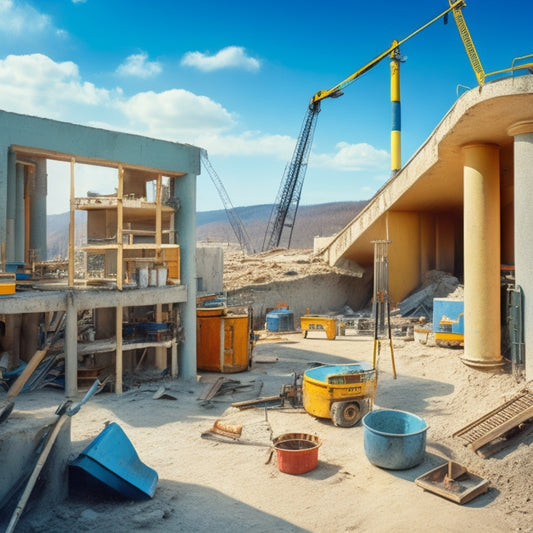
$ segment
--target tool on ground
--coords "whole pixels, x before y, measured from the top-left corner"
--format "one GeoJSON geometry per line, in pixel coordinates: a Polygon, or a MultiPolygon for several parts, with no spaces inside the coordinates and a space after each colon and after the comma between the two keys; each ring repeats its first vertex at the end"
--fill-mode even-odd
{"type": "Polygon", "coordinates": [[[293,380],[291,384],[286,384],[282,385],[279,395],[259,398],[251,400],[233,403],[231,405],[241,410],[256,407],[278,406],[285,407],[286,401],[294,408],[298,408],[302,407],[302,388],[300,380],[302,376],[296,373],[293,373],[293,380]]]}
{"type": "Polygon", "coordinates": [[[28,501],[36,482],[55,442],[63,426],[68,418],[78,413],[80,409],[96,392],[100,384],[99,380],[96,380],[80,402],[74,405],[69,399],[62,402],[56,411],[58,417],[46,441],[44,448],[41,453],[19,501],[11,517],[6,533],[13,533],[20,517],[28,501]]]}
{"type": "Polygon", "coordinates": [[[415,479],[415,484],[428,491],[460,504],[466,503],[489,490],[489,483],[488,481],[469,472],[466,467],[452,461],[451,461],[431,470],[415,479]]]}
{"type": "Polygon", "coordinates": [[[54,333],[46,342],[43,348],[36,351],[31,359],[8,391],[6,399],[1,402],[0,407],[0,423],[6,420],[9,416],[14,407],[14,399],[22,389],[35,370],[42,361],[50,349],[56,342],[59,338],[63,330],[66,319],[66,313],[64,313],[58,319],[57,326],[54,333]]]}

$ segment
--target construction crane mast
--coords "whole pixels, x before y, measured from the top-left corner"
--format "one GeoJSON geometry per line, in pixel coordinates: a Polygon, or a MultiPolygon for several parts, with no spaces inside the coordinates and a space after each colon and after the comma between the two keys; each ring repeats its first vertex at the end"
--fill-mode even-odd
{"type": "Polygon", "coordinates": [[[262,247],[263,251],[282,246],[281,238],[285,235],[287,239],[286,248],[290,247],[291,238],[306,170],[314,132],[318,115],[320,111],[320,102],[309,106],[291,161],[286,168],[274,206],[271,213],[262,247]],[[288,232],[283,232],[284,228],[289,228],[288,232]]]}
{"type": "Polygon", "coordinates": [[[343,95],[342,90],[371,69],[387,57],[391,57],[399,51],[399,46],[441,18],[445,17],[452,11],[462,40],[480,86],[484,84],[485,76],[483,69],[461,11],[466,4],[464,0],[449,0],[449,8],[438,15],[400,41],[394,40],[389,48],[341,82],[328,90],[319,91],[311,98],[301,131],[297,140],[292,159],[286,168],[269,221],[263,242],[262,251],[281,246],[285,242],[287,249],[290,245],[297,211],[299,203],[313,137],[321,101],[327,98],[336,98],[343,95]]]}
{"type": "Polygon", "coordinates": [[[206,150],[201,150],[201,159],[204,166],[211,178],[223,203],[226,214],[239,243],[241,249],[249,254],[255,253],[253,246],[244,225],[241,220],[232,204],[225,188],[220,178],[210,163],[206,150]]]}

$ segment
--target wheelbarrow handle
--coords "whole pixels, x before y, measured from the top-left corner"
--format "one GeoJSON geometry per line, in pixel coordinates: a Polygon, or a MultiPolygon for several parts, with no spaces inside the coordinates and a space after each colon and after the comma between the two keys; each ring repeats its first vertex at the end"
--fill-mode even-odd
{"type": "Polygon", "coordinates": [[[72,416],[76,414],[87,401],[89,401],[96,392],[98,388],[101,384],[97,378],[85,395],[82,400],[67,410],[67,415],[72,416]]]}

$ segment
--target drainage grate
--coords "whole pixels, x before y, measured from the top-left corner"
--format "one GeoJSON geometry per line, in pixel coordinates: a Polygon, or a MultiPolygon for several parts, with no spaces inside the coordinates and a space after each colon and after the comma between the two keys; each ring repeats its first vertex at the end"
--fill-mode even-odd
{"type": "Polygon", "coordinates": [[[524,390],[518,395],[492,411],[451,435],[463,439],[464,445],[476,450],[507,432],[520,424],[533,417],[533,395],[529,390],[524,390]]]}

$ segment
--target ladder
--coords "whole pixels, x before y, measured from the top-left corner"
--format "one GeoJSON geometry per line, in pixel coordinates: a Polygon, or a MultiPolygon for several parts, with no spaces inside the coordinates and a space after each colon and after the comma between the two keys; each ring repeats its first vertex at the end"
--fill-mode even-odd
{"type": "Polygon", "coordinates": [[[528,390],[524,390],[518,395],[452,435],[454,437],[459,437],[464,440],[464,445],[469,447],[475,451],[495,439],[522,423],[533,417],[533,394],[528,390]]]}

